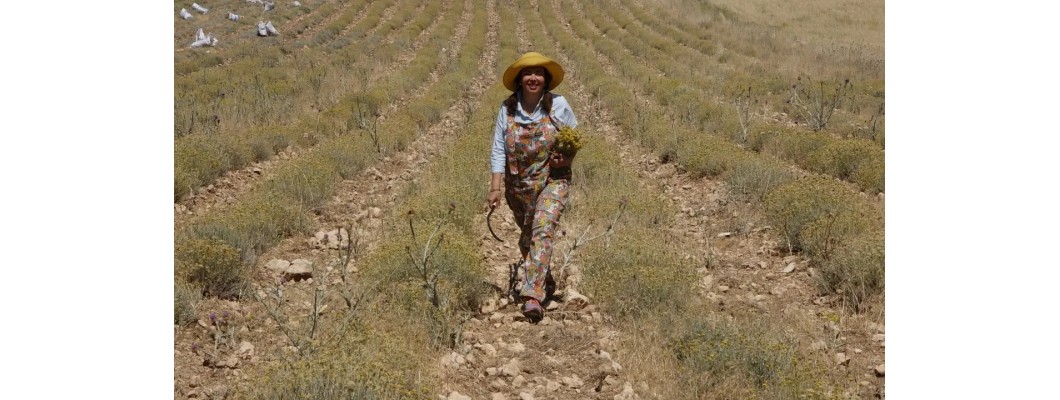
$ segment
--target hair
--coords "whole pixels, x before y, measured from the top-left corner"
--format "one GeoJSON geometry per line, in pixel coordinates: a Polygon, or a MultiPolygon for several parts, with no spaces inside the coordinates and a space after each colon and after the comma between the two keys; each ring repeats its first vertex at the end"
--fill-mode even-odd
{"type": "MultiPolygon", "coordinates": [[[[552,75],[546,68],[544,73],[545,79],[545,83],[544,90],[542,94],[542,107],[547,115],[551,118],[552,98],[550,94],[550,88],[552,80],[552,75]]],[[[518,101],[517,94],[521,89],[520,80],[523,75],[521,70],[515,78],[514,86],[516,87],[516,91],[511,94],[503,103],[507,111],[507,115],[514,115],[516,110],[516,105],[518,101]]]]}

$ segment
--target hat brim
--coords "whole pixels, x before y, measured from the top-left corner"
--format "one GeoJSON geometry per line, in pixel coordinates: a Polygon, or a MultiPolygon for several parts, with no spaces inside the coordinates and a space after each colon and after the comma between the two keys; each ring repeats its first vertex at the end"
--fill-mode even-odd
{"type": "Polygon", "coordinates": [[[530,52],[525,54],[518,59],[505,70],[502,78],[502,82],[507,89],[514,92],[517,88],[514,81],[522,69],[529,67],[541,66],[545,68],[551,76],[551,81],[549,86],[549,90],[555,89],[563,81],[564,75],[564,70],[558,63],[536,52],[530,52]]]}

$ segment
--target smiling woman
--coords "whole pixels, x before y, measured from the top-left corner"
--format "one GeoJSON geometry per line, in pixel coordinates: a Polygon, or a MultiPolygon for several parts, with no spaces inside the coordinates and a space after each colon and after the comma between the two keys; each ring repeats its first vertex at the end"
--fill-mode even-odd
{"type": "Polygon", "coordinates": [[[552,238],[561,215],[566,206],[571,174],[570,166],[574,156],[554,151],[557,133],[563,127],[575,128],[578,121],[565,98],[549,92],[563,81],[564,71],[558,63],[536,52],[530,52],[523,55],[506,69],[501,82],[514,93],[502,103],[496,119],[491,157],[491,185],[486,204],[492,211],[499,203],[504,182],[504,196],[521,231],[519,245],[522,258],[521,267],[525,272],[525,282],[519,294],[524,302],[522,311],[529,321],[535,322],[543,318],[544,310],[541,304],[549,294],[547,289],[554,286],[549,269],[552,250],[552,238]]]}

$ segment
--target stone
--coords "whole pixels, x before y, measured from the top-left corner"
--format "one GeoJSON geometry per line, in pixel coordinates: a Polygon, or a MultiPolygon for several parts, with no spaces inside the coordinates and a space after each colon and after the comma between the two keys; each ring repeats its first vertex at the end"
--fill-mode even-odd
{"type": "Polygon", "coordinates": [[[723,292],[727,292],[730,289],[729,286],[723,285],[719,285],[718,288],[719,291],[725,293],[723,292]]]}
{"type": "Polygon", "coordinates": [[[246,341],[242,341],[239,346],[237,351],[237,355],[244,357],[249,357],[254,355],[254,346],[250,342],[246,341]]]}
{"type": "Polygon", "coordinates": [[[521,375],[517,375],[512,381],[512,386],[515,387],[519,387],[525,384],[527,380],[521,375]]]}
{"type": "Polygon", "coordinates": [[[306,259],[296,259],[291,261],[290,265],[284,273],[285,280],[296,280],[294,281],[310,279],[312,277],[313,263],[306,259]]]}
{"type": "Polygon", "coordinates": [[[718,234],[717,233],[716,237],[721,238],[727,238],[732,236],[732,232],[723,232],[718,234]]]}
{"type": "Polygon", "coordinates": [[[623,391],[617,395],[612,398],[615,400],[628,400],[639,399],[639,396],[634,392],[631,382],[625,382],[623,387],[623,391]]]}
{"type": "Polygon", "coordinates": [[[279,259],[273,259],[265,264],[265,268],[278,273],[282,273],[286,271],[290,267],[291,263],[290,261],[279,259]]]}
{"type": "Polygon", "coordinates": [[[701,288],[705,290],[709,290],[713,287],[714,283],[714,279],[715,279],[713,275],[707,275],[702,277],[699,284],[701,288]]]}
{"type": "Polygon", "coordinates": [[[461,394],[457,391],[453,391],[449,393],[449,394],[446,398],[446,400],[472,400],[472,398],[468,396],[461,394]]]}
{"type": "Polygon", "coordinates": [[[488,376],[492,376],[497,375],[499,371],[498,368],[494,367],[488,367],[486,370],[487,377],[488,376]]]}
{"type": "Polygon", "coordinates": [[[486,356],[495,357],[497,354],[495,347],[491,344],[477,344],[473,346],[483,352],[486,356]]]}
{"type": "Polygon", "coordinates": [[[884,342],[885,338],[885,335],[881,333],[877,334],[874,334],[872,337],[873,340],[880,342],[884,342]]]}
{"type": "Polygon", "coordinates": [[[508,349],[513,352],[518,353],[520,353],[526,350],[526,346],[521,343],[517,342],[508,345],[508,349]]]}
{"type": "Polygon", "coordinates": [[[573,388],[578,388],[584,385],[584,382],[578,377],[575,375],[570,377],[564,377],[561,379],[564,385],[573,388]]]}
{"type": "Polygon", "coordinates": [[[559,382],[548,380],[546,384],[546,390],[550,392],[554,392],[560,388],[561,386],[559,382]]]}
{"type": "Polygon", "coordinates": [[[791,262],[781,271],[784,273],[790,273],[794,271],[796,267],[796,263],[795,262],[791,262]]]}
{"type": "Polygon", "coordinates": [[[835,354],[835,360],[837,365],[848,365],[850,360],[850,359],[845,353],[841,352],[835,354]]]}
{"type": "Polygon", "coordinates": [[[758,295],[754,296],[754,300],[760,302],[766,300],[767,296],[759,294],[761,295],[758,295]]]}
{"type": "Polygon", "coordinates": [[[569,309],[574,310],[579,310],[589,305],[589,299],[585,296],[570,288],[567,288],[565,295],[565,303],[569,309]]]}
{"type": "Polygon", "coordinates": [[[379,219],[382,215],[382,211],[380,208],[376,207],[371,207],[369,210],[369,215],[373,218],[379,219]]]}
{"type": "Polygon", "coordinates": [[[517,376],[521,372],[521,368],[518,359],[513,358],[506,364],[500,368],[500,372],[504,375],[513,377],[517,376]]]}
{"type": "Polygon", "coordinates": [[[497,390],[501,390],[505,389],[509,385],[503,380],[498,378],[493,380],[490,384],[490,388],[497,390]]]}
{"type": "Polygon", "coordinates": [[[611,375],[607,375],[604,379],[605,386],[606,385],[614,385],[618,383],[618,379],[615,376],[611,375]]]}
{"type": "Polygon", "coordinates": [[[506,400],[507,398],[503,393],[499,393],[493,392],[495,393],[491,393],[491,400],[506,400]]]}
{"type": "Polygon", "coordinates": [[[308,244],[312,247],[318,249],[338,249],[347,247],[350,240],[349,234],[346,229],[342,228],[328,231],[319,231],[311,238],[307,240],[308,244]]]}
{"type": "Polygon", "coordinates": [[[530,393],[524,392],[520,392],[519,395],[519,399],[522,400],[534,400],[534,396],[530,393]]]}
{"type": "Polygon", "coordinates": [[[463,356],[456,352],[451,352],[450,354],[443,356],[440,362],[443,367],[455,368],[466,363],[466,360],[463,356]]]}
{"type": "Polygon", "coordinates": [[[885,364],[881,363],[881,364],[877,366],[874,368],[874,372],[877,377],[884,377],[885,375],[885,364]]]}

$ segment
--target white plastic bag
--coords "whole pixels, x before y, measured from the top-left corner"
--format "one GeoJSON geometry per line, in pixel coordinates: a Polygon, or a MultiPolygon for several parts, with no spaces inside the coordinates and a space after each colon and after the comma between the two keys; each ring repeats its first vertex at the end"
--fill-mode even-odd
{"type": "Polygon", "coordinates": [[[264,3],[264,11],[269,11],[274,9],[276,7],[275,6],[274,2],[269,1],[264,3]]]}
{"type": "Polygon", "coordinates": [[[293,1],[293,3],[292,4],[297,7],[300,7],[301,5],[302,4],[298,1],[293,1]]]}
{"type": "Polygon", "coordinates": [[[181,18],[186,20],[189,19],[193,18],[192,14],[189,13],[186,9],[182,8],[179,14],[181,18]]]}
{"type": "Polygon", "coordinates": [[[193,3],[191,7],[195,10],[200,12],[204,14],[207,13],[208,9],[201,6],[196,3],[193,3]]]}
{"type": "Polygon", "coordinates": [[[218,40],[211,34],[205,34],[202,28],[199,28],[195,35],[195,41],[191,45],[192,48],[195,48],[205,46],[216,46],[218,40]]]}
{"type": "Polygon", "coordinates": [[[268,21],[265,26],[269,34],[278,36],[280,34],[272,24],[271,21],[268,21]]]}
{"type": "Polygon", "coordinates": [[[238,21],[240,18],[240,16],[231,12],[229,12],[228,15],[228,19],[232,21],[238,21]]]}

